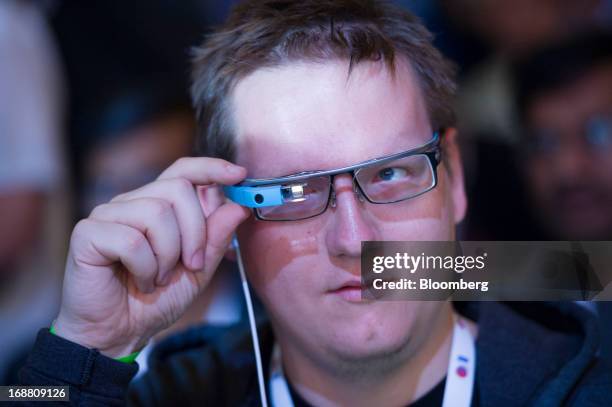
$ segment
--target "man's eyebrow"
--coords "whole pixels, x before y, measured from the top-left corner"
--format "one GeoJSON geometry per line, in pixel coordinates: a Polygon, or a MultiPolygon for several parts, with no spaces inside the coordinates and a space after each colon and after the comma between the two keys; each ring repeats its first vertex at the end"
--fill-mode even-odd
{"type": "MultiPolygon", "coordinates": [[[[256,177],[248,176],[247,179],[269,179],[289,177],[293,176],[332,170],[365,163],[369,161],[387,157],[404,152],[421,148],[433,141],[436,135],[439,141],[444,133],[443,129],[435,131],[430,131],[429,136],[425,138],[415,137],[413,131],[402,131],[395,136],[394,151],[390,151],[346,165],[322,165],[320,168],[304,170],[303,167],[298,167],[299,163],[289,167],[289,170],[284,170],[283,174],[271,176],[260,176],[256,177]],[[404,140],[412,140],[411,146],[398,147],[404,140]]],[[[289,154],[299,154],[296,150],[289,154]]],[[[321,157],[321,152],[316,156],[321,157]]]]}
{"type": "Polygon", "coordinates": [[[278,179],[301,176],[307,176],[311,174],[315,176],[319,173],[323,173],[346,170],[355,171],[350,167],[355,167],[363,165],[374,165],[379,160],[384,161],[394,159],[395,157],[403,154],[412,152],[419,153],[435,148],[439,148],[440,140],[440,132],[435,131],[430,139],[418,145],[410,147],[410,148],[370,158],[351,164],[339,166],[334,166],[327,169],[322,169],[293,172],[283,175],[273,177],[257,178],[252,178],[248,177],[245,181],[272,181],[278,179]]]}

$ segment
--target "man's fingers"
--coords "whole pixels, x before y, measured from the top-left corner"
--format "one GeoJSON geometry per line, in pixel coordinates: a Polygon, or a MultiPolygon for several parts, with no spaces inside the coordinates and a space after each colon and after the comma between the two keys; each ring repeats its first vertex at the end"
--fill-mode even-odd
{"type": "Polygon", "coordinates": [[[196,190],[199,197],[200,204],[206,218],[211,215],[214,211],[226,201],[226,199],[220,187],[216,185],[210,185],[208,186],[197,186],[196,190]]]}
{"type": "Polygon", "coordinates": [[[195,185],[206,185],[215,183],[219,184],[230,185],[237,183],[246,177],[246,169],[221,159],[206,157],[185,157],[178,160],[164,171],[158,178],[158,180],[177,178],[183,178],[195,185]]]}
{"type": "Polygon", "coordinates": [[[205,219],[193,185],[184,178],[175,178],[156,181],[133,191],[118,196],[111,202],[127,202],[135,199],[150,198],[165,200],[172,205],[179,227],[181,247],[181,256],[183,264],[190,269],[201,269],[204,261],[204,249],[206,236],[205,219]]]}
{"type": "Polygon", "coordinates": [[[156,279],[156,284],[163,284],[171,271],[175,268],[181,253],[179,225],[171,203],[167,201],[155,198],[143,198],[122,202],[113,202],[96,207],[89,217],[94,220],[119,223],[137,229],[146,236],[157,260],[159,268],[156,279]]]}
{"type": "Polygon", "coordinates": [[[228,202],[220,206],[207,220],[208,237],[205,254],[205,270],[212,272],[218,265],[226,251],[231,240],[234,232],[238,225],[247,219],[251,213],[249,209],[238,205],[232,202],[228,202]]]}
{"type": "MultiPolygon", "coordinates": [[[[207,222],[204,213],[216,213],[219,202],[210,201],[209,207],[204,208],[200,203],[195,186],[217,184],[234,184],[243,179],[246,175],[245,169],[220,159],[204,157],[181,158],[161,174],[158,180],[133,191],[122,194],[114,198],[111,203],[126,202],[138,199],[151,198],[165,200],[172,205],[179,229],[181,253],[181,258],[184,265],[193,270],[202,269],[206,261],[207,241],[208,235],[206,226],[207,222]]],[[[240,221],[246,219],[248,210],[234,208],[232,213],[240,215],[237,222],[234,218],[230,219],[228,224],[235,224],[233,229],[221,237],[213,237],[213,245],[216,245],[215,241],[220,239],[229,241],[228,237],[240,221]]],[[[161,264],[164,276],[168,266],[164,260],[161,264]]],[[[207,192],[220,194],[220,190],[214,188],[207,192]]],[[[137,228],[142,229],[144,219],[137,228]]],[[[120,223],[130,223],[126,218],[120,223]]],[[[156,245],[156,254],[160,253],[156,245]]]]}
{"type": "Polygon", "coordinates": [[[135,228],[117,223],[103,222],[90,219],[86,219],[79,222],[76,226],[73,233],[74,251],[74,260],[82,265],[94,267],[98,266],[107,267],[119,261],[133,277],[139,290],[145,293],[152,293],[155,288],[154,282],[158,267],[155,256],[144,234],[135,228]]]}
{"type": "Polygon", "coordinates": [[[178,222],[181,239],[181,257],[184,265],[193,270],[201,269],[204,265],[206,234],[204,210],[200,204],[195,188],[200,185],[223,184],[234,184],[242,180],[246,175],[245,169],[221,159],[202,157],[186,157],[178,160],[161,174],[157,180],[136,190],[116,196],[111,202],[126,201],[143,198],[155,198],[165,200],[172,204],[178,222]]]}

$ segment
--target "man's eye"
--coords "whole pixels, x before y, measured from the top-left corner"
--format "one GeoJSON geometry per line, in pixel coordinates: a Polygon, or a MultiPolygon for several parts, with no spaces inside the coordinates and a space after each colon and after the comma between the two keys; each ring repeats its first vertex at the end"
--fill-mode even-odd
{"type": "Polygon", "coordinates": [[[612,144],[612,118],[597,118],[591,120],[588,124],[586,134],[585,134],[587,142],[594,148],[609,148],[612,144]]]}
{"type": "Polygon", "coordinates": [[[386,168],[379,171],[377,177],[376,181],[391,181],[401,179],[410,175],[407,170],[403,168],[395,167],[390,168],[386,168]]]}

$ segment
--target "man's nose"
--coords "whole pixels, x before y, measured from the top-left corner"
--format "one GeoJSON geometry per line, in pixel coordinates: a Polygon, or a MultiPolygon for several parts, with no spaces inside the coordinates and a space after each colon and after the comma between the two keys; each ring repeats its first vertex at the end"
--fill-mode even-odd
{"type": "Polygon", "coordinates": [[[555,164],[556,175],[568,182],[578,182],[588,176],[589,170],[592,164],[592,159],[582,146],[576,145],[572,145],[570,146],[566,146],[559,151],[556,157],[555,164]]]}
{"type": "Polygon", "coordinates": [[[373,219],[367,212],[365,199],[360,199],[354,188],[352,177],[348,174],[344,174],[334,177],[333,186],[335,194],[335,204],[333,208],[327,209],[333,211],[333,221],[326,237],[329,250],[331,255],[338,256],[350,256],[359,257],[361,253],[361,242],[369,240],[379,240],[377,226],[373,219]]]}

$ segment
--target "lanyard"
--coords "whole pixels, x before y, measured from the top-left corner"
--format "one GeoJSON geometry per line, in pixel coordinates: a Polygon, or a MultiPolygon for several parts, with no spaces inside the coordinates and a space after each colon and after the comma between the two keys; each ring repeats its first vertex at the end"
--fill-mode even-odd
{"type": "MultiPolygon", "coordinates": [[[[455,319],[449,364],[447,371],[442,407],[470,406],[474,387],[476,353],[475,346],[475,339],[465,323],[459,316],[455,315],[455,319]]],[[[274,347],[271,364],[271,373],[269,382],[271,402],[272,407],[294,407],[294,406],[286,380],[283,373],[280,348],[277,343],[274,347]]]]}

